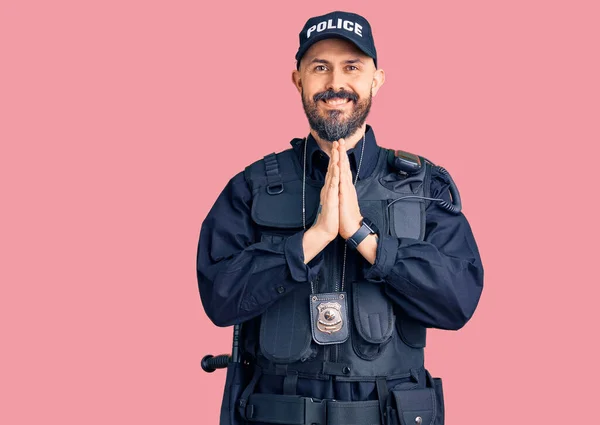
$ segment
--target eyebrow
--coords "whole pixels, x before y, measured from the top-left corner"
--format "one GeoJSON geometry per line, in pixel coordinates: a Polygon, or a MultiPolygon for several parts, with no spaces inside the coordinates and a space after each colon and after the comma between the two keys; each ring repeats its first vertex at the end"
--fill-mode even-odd
{"type": "MultiPolygon", "coordinates": [[[[330,62],[324,59],[317,58],[313,58],[309,63],[317,63],[330,64],[330,62]]],[[[342,62],[345,64],[363,63],[363,61],[359,58],[355,58],[357,59],[350,59],[342,62]]]]}

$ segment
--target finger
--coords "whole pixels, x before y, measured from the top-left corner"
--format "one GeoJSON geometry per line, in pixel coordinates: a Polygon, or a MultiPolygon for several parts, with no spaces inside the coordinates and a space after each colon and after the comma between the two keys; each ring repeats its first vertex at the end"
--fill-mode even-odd
{"type": "Polygon", "coordinates": [[[346,175],[348,173],[340,171],[343,169],[340,169],[339,190],[339,202],[340,204],[344,203],[347,198],[347,194],[349,189],[348,184],[348,179],[346,175]]]}
{"type": "MultiPolygon", "coordinates": [[[[333,168],[333,164],[331,160],[331,153],[329,156],[329,161],[327,169],[327,175],[328,177],[333,168]]],[[[333,145],[334,147],[332,149],[332,150],[335,149],[335,141],[333,145]]]]}
{"type": "Polygon", "coordinates": [[[330,160],[328,165],[326,174],[325,179],[324,186],[327,186],[331,178],[332,164],[331,160],[330,160]]]}
{"type": "Polygon", "coordinates": [[[339,189],[340,197],[344,196],[346,194],[349,189],[348,184],[349,186],[349,180],[347,176],[347,172],[346,171],[341,169],[340,174],[339,185],[339,189]]]}
{"type": "Polygon", "coordinates": [[[334,145],[332,150],[331,163],[335,164],[338,168],[339,169],[339,144],[338,142],[334,142],[334,145]]]}
{"type": "Polygon", "coordinates": [[[331,150],[329,166],[333,165],[332,164],[332,161],[331,161],[333,154],[334,151],[338,149],[339,145],[340,144],[336,141],[334,141],[332,145],[332,149],[331,150]]]}
{"type": "Polygon", "coordinates": [[[336,189],[339,185],[340,181],[340,168],[338,162],[338,153],[337,149],[332,150],[332,155],[331,162],[333,163],[332,178],[332,182],[335,183],[335,187],[336,189]]]}
{"type": "Polygon", "coordinates": [[[340,139],[339,143],[338,141],[338,153],[337,151],[338,164],[340,167],[341,170],[341,164],[342,165],[341,161],[343,150],[342,145],[343,139],[340,139]]]}
{"type": "Polygon", "coordinates": [[[330,161],[331,171],[331,177],[329,183],[329,187],[333,189],[337,192],[339,184],[339,175],[340,173],[338,160],[339,156],[338,151],[339,143],[334,142],[331,153],[330,161]]]}
{"type": "Polygon", "coordinates": [[[345,173],[345,171],[343,165],[343,156],[344,152],[342,144],[343,140],[344,139],[340,139],[340,143],[338,145],[338,149],[336,153],[336,157],[340,173],[340,184],[342,183],[345,173]]]}
{"type": "Polygon", "coordinates": [[[349,170],[350,168],[349,159],[346,146],[345,140],[342,140],[342,142],[341,147],[342,145],[344,155],[342,156],[342,160],[344,163],[344,165],[348,167],[349,170]]]}
{"type": "Polygon", "coordinates": [[[339,194],[338,196],[339,188],[339,183],[334,171],[332,178],[328,186],[328,189],[326,197],[326,201],[324,207],[326,207],[328,212],[337,211],[339,200],[339,194]]]}
{"type": "Polygon", "coordinates": [[[328,205],[330,201],[330,195],[333,178],[334,171],[334,167],[332,163],[331,158],[330,160],[322,189],[321,190],[321,203],[325,210],[328,205]]]}
{"type": "Polygon", "coordinates": [[[332,173],[332,169],[331,164],[329,164],[325,177],[324,185],[323,187],[324,189],[327,188],[329,183],[331,179],[332,173]]]}
{"type": "Polygon", "coordinates": [[[340,167],[343,168],[347,166],[348,164],[348,156],[346,147],[346,143],[344,139],[340,139],[340,146],[339,150],[340,156],[340,167]]]}
{"type": "Polygon", "coordinates": [[[345,140],[341,139],[340,148],[340,158],[341,180],[341,184],[343,181],[343,184],[352,183],[352,175],[349,163],[345,140]]]}

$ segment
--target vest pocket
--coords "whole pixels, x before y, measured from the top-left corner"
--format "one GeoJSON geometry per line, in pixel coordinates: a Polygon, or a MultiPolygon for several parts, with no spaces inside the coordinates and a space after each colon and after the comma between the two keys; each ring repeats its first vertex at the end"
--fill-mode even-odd
{"type": "Polygon", "coordinates": [[[426,328],[417,322],[399,315],[396,321],[397,330],[403,342],[410,347],[415,348],[424,348],[426,345],[426,328]]]}
{"type": "Polygon", "coordinates": [[[423,389],[418,389],[399,391],[393,389],[390,393],[390,406],[387,407],[390,425],[444,425],[443,410],[441,413],[436,393],[435,388],[425,388],[423,389]]]}
{"type": "Polygon", "coordinates": [[[295,362],[308,357],[311,353],[311,334],[309,313],[307,304],[308,296],[301,291],[295,290],[280,299],[271,306],[262,314],[259,339],[261,353],[271,362],[283,364],[295,362]]]}
{"type": "Polygon", "coordinates": [[[441,378],[433,378],[429,372],[425,369],[425,388],[411,389],[406,388],[402,389],[391,389],[387,404],[387,415],[389,419],[389,425],[444,425],[445,419],[445,413],[443,391],[441,378]]]}
{"type": "Polygon", "coordinates": [[[381,355],[392,337],[394,327],[395,319],[393,312],[392,305],[383,292],[379,283],[365,282],[353,282],[353,311],[354,325],[352,343],[355,353],[360,357],[366,360],[373,360],[381,355]]]}
{"type": "Polygon", "coordinates": [[[443,393],[442,380],[441,378],[432,378],[433,384],[433,389],[435,390],[437,405],[438,406],[437,413],[437,420],[439,425],[443,425],[445,420],[445,409],[443,393]]]}

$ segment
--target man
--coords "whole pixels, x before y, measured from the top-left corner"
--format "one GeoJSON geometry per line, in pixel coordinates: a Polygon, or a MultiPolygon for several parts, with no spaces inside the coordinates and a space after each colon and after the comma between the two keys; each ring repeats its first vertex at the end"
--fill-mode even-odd
{"type": "Polygon", "coordinates": [[[458,193],[448,173],[423,158],[396,150],[401,141],[387,141],[394,150],[380,149],[366,120],[373,98],[385,83],[385,73],[379,68],[370,25],[363,17],[352,13],[334,12],[308,20],[301,33],[293,82],[301,97],[310,126],[308,138],[292,140],[292,148],[256,162],[231,179],[204,221],[200,235],[197,266],[200,295],[208,316],[218,326],[243,324],[240,346],[243,362],[228,370],[221,424],[444,424],[442,380],[432,377],[423,365],[426,328],[459,329],[470,319],[476,307],[483,287],[483,268],[471,229],[459,206],[458,193]]]}

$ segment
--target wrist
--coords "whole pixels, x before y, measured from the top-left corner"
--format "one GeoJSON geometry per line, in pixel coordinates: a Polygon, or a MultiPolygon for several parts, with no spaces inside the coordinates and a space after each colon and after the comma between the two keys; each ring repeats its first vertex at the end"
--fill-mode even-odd
{"type": "Polygon", "coordinates": [[[340,232],[340,236],[345,240],[349,239],[351,237],[360,229],[362,225],[363,217],[361,216],[357,222],[343,233],[340,232]]]}
{"type": "Polygon", "coordinates": [[[302,239],[302,245],[304,256],[304,263],[307,264],[321,252],[330,242],[327,236],[327,233],[323,231],[316,227],[311,227],[304,232],[302,239]]]}
{"type": "Polygon", "coordinates": [[[306,230],[305,234],[311,234],[322,243],[323,247],[325,246],[336,238],[337,234],[332,234],[334,233],[328,231],[317,225],[315,225],[306,230]]]}
{"type": "Polygon", "coordinates": [[[361,221],[361,225],[358,230],[346,239],[346,243],[353,249],[357,249],[360,244],[369,236],[372,235],[376,236],[375,241],[377,241],[377,235],[379,234],[379,230],[375,223],[369,219],[364,217],[361,221]]]}

